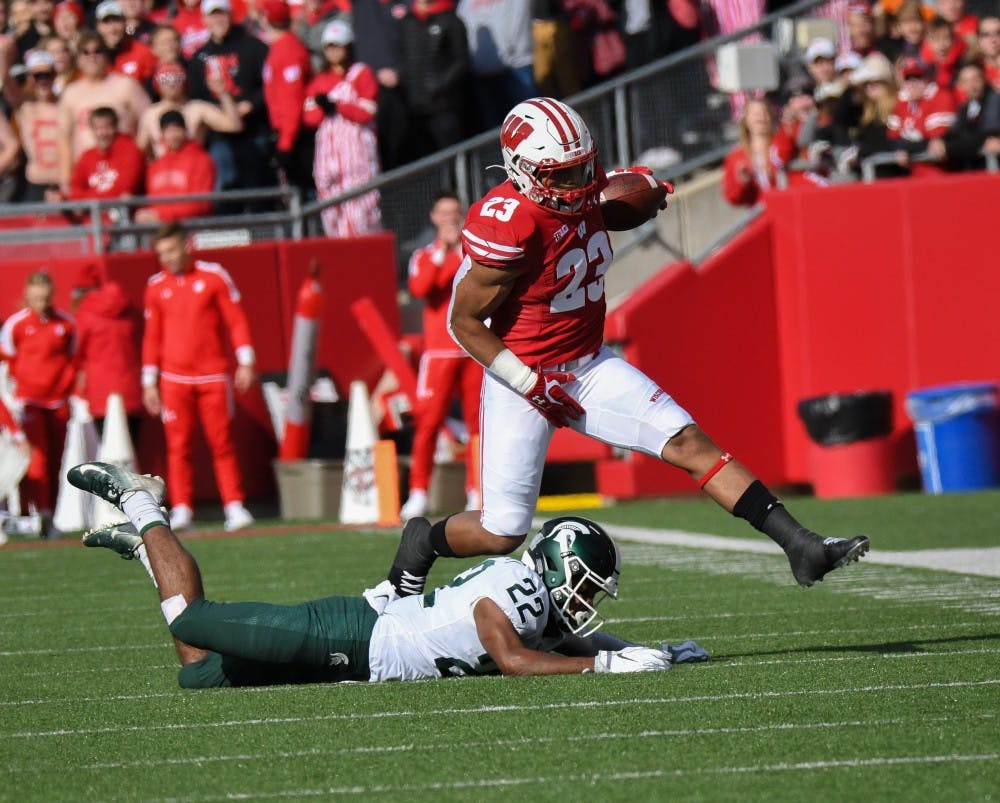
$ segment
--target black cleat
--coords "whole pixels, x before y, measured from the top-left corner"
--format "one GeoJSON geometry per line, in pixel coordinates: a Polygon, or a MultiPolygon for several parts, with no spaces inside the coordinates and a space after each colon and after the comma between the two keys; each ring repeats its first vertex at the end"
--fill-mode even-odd
{"type": "Polygon", "coordinates": [[[868,536],[860,535],[850,539],[836,538],[823,538],[813,535],[790,549],[788,553],[789,560],[794,577],[799,584],[807,587],[811,586],[817,581],[822,581],[825,575],[835,569],[857,560],[869,551],[870,544],[868,536]]]}
{"type": "Polygon", "coordinates": [[[436,557],[430,545],[429,535],[431,528],[430,522],[424,517],[416,517],[408,520],[402,531],[401,540],[388,578],[401,597],[423,593],[427,575],[436,557]]]}

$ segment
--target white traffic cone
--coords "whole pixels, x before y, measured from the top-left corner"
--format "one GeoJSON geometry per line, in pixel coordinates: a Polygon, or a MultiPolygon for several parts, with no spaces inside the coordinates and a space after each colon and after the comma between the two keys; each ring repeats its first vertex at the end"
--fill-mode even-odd
{"type": "MultiPolygon", "coordinates": [[[[132,471],[136,470],[135,450],[130,436],[123,398],[120,393],[111,393],[107,398],[103,432],[98,452],[97,459],[104,462],[122,466],[132,471]]],[[[93,528],[123,521],[125,517],[121,511],[103,500],[94,497],[90,511],[88,526],[93,528]]]]}
{"type": "Polygon", "coordinates": [[[134,446],[129,432],[127,417],[122,396],[118,393],[110,393],[107,399],[103,432],[98,459],[102,461],[125,467],[132,471],[136,471],[136,459],[134,446]]]}
{"type": "Polygon", "coordinates": [[[60,482],[57,500],[52,522],[56,528],[64,532],[79,531],[87,529],[93,517],[93,507],[92,500],[97,501],[91,495],[72,486],[67,479],[67,471],[75,465],[95,459],[98,451],[98,441],[95,427],[85,400],[74,397],[70,400],[72,407],[60,471],[60,482]]]}
{"type": "Polygon", "coordinates": [[[342,492],[340,502],[339,519],[341,523],[362,524],[373,524],[379,520],[378,494],[375,479],[375,454],[376,433],[371,414],[368,391],[364,381],[356,380],[351,383],[349,401],[347,436],[342,492]]]}

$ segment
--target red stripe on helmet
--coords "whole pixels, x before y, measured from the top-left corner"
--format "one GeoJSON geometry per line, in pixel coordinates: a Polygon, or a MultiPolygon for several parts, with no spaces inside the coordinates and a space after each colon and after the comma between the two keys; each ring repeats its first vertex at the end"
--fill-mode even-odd
{"type": "Polygon", "coordinates": [[[525,102],[539,109],[555,127],[558,135],[565,151],[569,151],[572,143],[580,140],[580,135],[572,119],[566,112],[562,105],[547,98],[536,98],[525,102]]]}

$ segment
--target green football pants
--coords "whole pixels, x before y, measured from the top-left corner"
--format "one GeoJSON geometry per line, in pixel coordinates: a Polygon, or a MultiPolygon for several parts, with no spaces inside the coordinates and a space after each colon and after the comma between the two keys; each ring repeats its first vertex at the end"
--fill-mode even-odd
{"type": "Polygon", "coordinates": [[[203,688],[225,686],[249,686],[353,680],[367,681],[369,677],[368,650],[371,633],[378,616],[363,597],[334,596],[295,605],[280,605],[256,602],[220,603],[199,599],[191,602],[170,626],[171,633],[182,642],[210,652],[205,658],[180,669],[179,682],[183,688],[203,688]]]}

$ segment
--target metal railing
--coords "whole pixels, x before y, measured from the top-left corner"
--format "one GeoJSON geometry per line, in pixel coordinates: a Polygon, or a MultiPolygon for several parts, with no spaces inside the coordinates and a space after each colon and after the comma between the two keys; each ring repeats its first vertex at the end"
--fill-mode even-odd
{"type": "MultiPolygon", "coordinates": [[[[212,215],[192,221],[202,230],[246,232],[252,239],[266,239],[277,235],[294,239],[322,233],[321,213],[328,207],[373,190],[379,191],[383,226],[395,232],[400,255],[405,256],[428,237],[427,207],[435,192],[445,187],[453,188],[466,203],[477,198],[505,178],[503,171],[486,171],[489,166],[502,164],[497,131],[488,131],[448,149],[379,175],[376,179],[331,199],[305,203],[295,191],[283,188],[181,196],[64,204],[0,205],[0,219],[84,209],[89,217],[87,225],[47,229],[40,236],[38,228],[0,229],[0,244],[62,240],[78,242],[81,251],[126,250],[138,247],[154,226],[130,222],[125,215],[115,222],[106,215],[109,209],[130,208],[179,200],[209,200],[216,204],[256,201],[275,204],[276,209],[232,216],[212,215]]],[[[583,115],[601,149],[606,166],[624,166],[667,149],[677,155],[675,163],[653,165],[659,177],[673,180],[718,163],[731,147],[735,135],[729,98],[713,89],[706,62],[721,45],[742,40],[754,32],[768,32],[781,21],[800,17],[825,0],[800,0],[738,32],[714,38],[586,90],[566,100],[583,115]]]]}
{"type": "MultiPolygon", "coordinates": [[[[895,152],[882,152],[871,155],[860,161],[862,179],[866,184],[876,180],[877,167],[895,165],[902,166],[898,160],[895,152]]],[[[908,154],[908,164],[933,163],[940,161],[926,151],[915,154],[908,154]]],[[[985,170],[990,173],[998,172],[998,156],[981,150],[980,155],[984,157],[985,163],[985,170]]]]}

